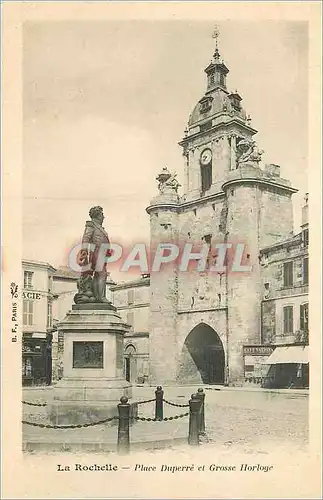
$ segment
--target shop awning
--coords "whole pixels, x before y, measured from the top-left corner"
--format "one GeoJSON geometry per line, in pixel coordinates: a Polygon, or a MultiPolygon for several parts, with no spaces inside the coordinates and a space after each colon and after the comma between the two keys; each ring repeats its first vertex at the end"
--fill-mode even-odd
{"type": "Polygon", "coordinates": [[[309,363],[308,356],[308,346],[282,346],[280,347],[276,347],[272,353],[264,363],[265,364],[273,365],[274,364],[305,364],[309,363]]]}

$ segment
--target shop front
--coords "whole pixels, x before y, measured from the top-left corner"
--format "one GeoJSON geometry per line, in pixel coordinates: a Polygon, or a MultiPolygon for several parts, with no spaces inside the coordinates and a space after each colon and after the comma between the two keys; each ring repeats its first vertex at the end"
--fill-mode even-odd
{"type": "Polygon", "coordinates": [[[45,338],[36,338],[24,334],[22,350],[22,382],[23,386],[51,385],[52,376],[52,357],[51,353],[52,339],[52,334],[48,334],[45,338]]]}
{"type": "Polygon", "coordinates": [[[309,388],[309,369],[308,346],[303,344],[298,345],[291,345],[277,346],[273,352],[264,363],[268,368],[268,379],[269,383],[265,385],[265,387],[278,388],[309,388]]]}
{"type": "Polygon", "coordinates": [[[275,347],[271,345],[243,345],[244,367],[244,376],[245,384],[250,385],[258,385],[262,386],[268,382],[269,373],[269,366],[265,364],[267,359],[274,351],[275,347]]]}

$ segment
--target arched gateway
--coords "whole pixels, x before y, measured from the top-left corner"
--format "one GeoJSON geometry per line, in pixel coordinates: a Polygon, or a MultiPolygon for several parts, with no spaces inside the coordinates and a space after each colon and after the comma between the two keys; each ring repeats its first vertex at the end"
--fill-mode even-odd
{"type": "Polygon", "coordinates": [[[194,327],[188,335],[184,343],[180,358],[180,368],[178,377],[182,382],[195,383],[202,382],[206,384],[224,384],[225,360],[225,356],[222,342],[215,330],[205,323],[201,323],[194,327]]]}

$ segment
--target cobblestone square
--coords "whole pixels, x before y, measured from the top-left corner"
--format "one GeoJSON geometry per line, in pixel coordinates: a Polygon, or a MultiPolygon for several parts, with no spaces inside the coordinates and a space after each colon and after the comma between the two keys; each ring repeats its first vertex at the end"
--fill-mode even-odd
{"type": "MultiPolygon", "coordinates": [[[[308,393],[304,391],[279,391],[231,389],[225,388],[217,390],[212,387],[205,387],[205,403],[206,439],[202,441],[202,446],[236,451],[244,453],[267,453],[273,449],[304,451],[308,443],[308,393]]],[[[115,451],[117,436],[117,426],[110,427],[101,425],[89,428],[66,430],[39,428],[23,425],[23,443],[43,443],[37,447],[42,452],[50,451],[55,443],[65,444],[66,451],[73,451],[78,444],[87,443],[90,449],[92,443],[106,443],[108,449],[115,451]]],[[[130,439],[133,445],[149,449],[162,447],[175,448],[185,443],[188,435],[188,416],[180,419],[164,422],[138,422],[130,428],[130,439]]],[[[187,404],[191,394],[196,391],[197,387],[170,387],[164,389],[164,399],[179,404],[187,404]]],[[[45,407],[39,408],[24,405],[24,420],[43,423],[48,423],[45,407]]],[[[154,387],[141,388],[137,387],[134,390],[133,401],[141,401],[154,396],[154,387]]],[[[28,401],[46,401],[49,392],[45,390],[39,391],[25,390],[24,399],[28,401]]],[[[139,405],[138,416],[147,418],[154,417],[154,402],[139,405]]],[[[164,403],[164,417],[179,415],[186,412],[188,408],[176,407],[164,403]]]]}

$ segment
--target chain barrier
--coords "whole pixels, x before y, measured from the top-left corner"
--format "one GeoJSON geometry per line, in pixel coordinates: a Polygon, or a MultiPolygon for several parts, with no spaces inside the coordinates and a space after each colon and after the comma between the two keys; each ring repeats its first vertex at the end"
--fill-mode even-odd
{"type": "MultiPolygon", "coordinates": [[[[72,425],[57,425],[43,424],[22,420],[22,424],[28,425],[41,428],[56,429],[72,429],[89,427],[99,425],[116,420],[121,419],[117,416],[113,416],[106,419],[91,423],[80,424],[72,425]]],[[[174,420],[188,416],[189,412],[182,414],[169,417],[165,417],[162,419],[139,417],[135,417],[134,416],[135,420],[146,421],[154,421],[152,422],[161,421],[167,421],[174,420]]]]}
{"type": "Polygon", "coordinates": [[[151,421],[155,422],[166,421],[174,420],[185,417],[189,415],[189,412],[183,414],[169,417],[162,418],[149,418],[139,417],[135,417],[136,420],[145,421],[151,421]]]}
{"type": "Polygon", "coordinates": [[[88,427],[94,426],[102,424],[113,421],[114,420],[118,420],[119,418],[118,416],[114,416],[106,419],[91,423],[72,425],[59,425],[41,424],[33,422],[30,422],[22,420],[22,423],[28,425],[36,427],[52,429],[72,429],[88,427]]]}
{"type": "MultiPolygon", "coordinates": [[[[171,402],[163,398],[163,391],[160,385],[155,392],[156,397],[148,400],[139,401],[133,404],[137,405],[154,402],[156,403],[154,417],[142,417],[134,415],[127,397],[123,396],[120,398],[120,402],[117,406],[118,414],[95,422],[72,425],[55,425],[22,420],[22,424],[44,429],[79,429],[92,427],[114,421],[118,421],[117,448],[118,452],[129,453],[130,449],[130,427],[135,421],[148,422],[153,422],[174,421],[189,416],[188,445],[195,446],[207,441],[205,430],[204,404],[205,396],[203,389],[199,389],[197,393],[192,394],[189,404],[180,404],[171,402]],[[167,417],[163,417],[163,402],[171,406],[181,408],[189,408],[189,411],[182,414],[167,417]]],[[[47,403],[36,403],[24,401],[23,403],[31,406],[46,407],[47,403]]]]}
{"type": "Polygon", "coordinates": [[[178,404],[170,402],[164,399],[163,398],[163,402],[164,402],[172,406],[176,407],[180,407],[184,408],[185,407],[189,407],[189,404],[178,404]]]}
{"type": "Polygon", "coordinates": [[[47,405],[47,403],[36,403],[24,401],[22,401],[22,404],[25,404],[30,406],[41,407],[46,407],[47,405]]]}
{"type": "Polygon", "coordinates": [[[153,402],[157,401],[156,400],[154,397],[153,399],[141,401],[136,402],[133,404],[139,404],[137,405],[142,404],[153,402]]]}

